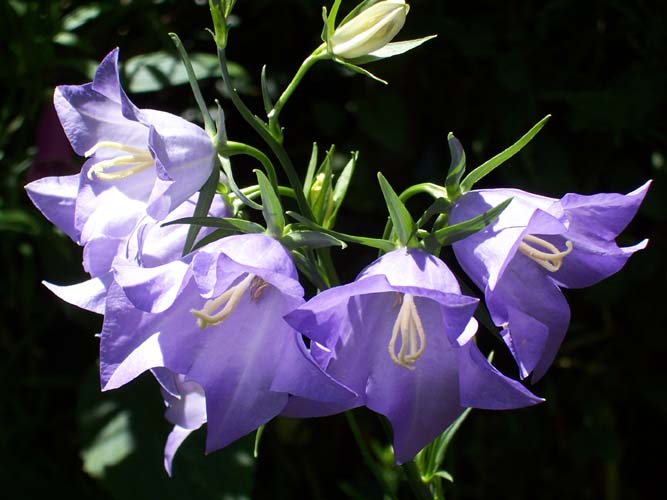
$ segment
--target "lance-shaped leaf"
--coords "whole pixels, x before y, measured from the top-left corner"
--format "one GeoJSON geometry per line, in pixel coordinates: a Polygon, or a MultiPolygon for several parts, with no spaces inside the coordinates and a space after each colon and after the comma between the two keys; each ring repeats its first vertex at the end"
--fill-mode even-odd
{"type": "Polygon", "coordinates": [[[520,151],[526,145],[530,142],[546,123],[550,119],[551,115],[547,115],[535,125],[523,136],[514,144],[478,167],[471,171],[461,183],[461,190],[464,192],[470,191],[474,185],[480,180],[520,151]]]}
{"type": "Polygon", "coordinates": [[[433,217],[437,215],[449,213],[448,212],[451,206],[451,202],[444,198],[440,197],[435,200],[427,209],[417,222],[417,228],[420,229],[433,217]]]}
{"type": "Polygon", "coordinates": [[[236,218],[202,217],[194,216],[196,217],[186,217],[163,224],[163,226],[168,226],[176,224],[194,224],[205,227],[214,227],[245,234],[250,233],[261,233],[266,230],[259,224],[244,219],[236,218]]]}
{"type": "Polygon", "coordinates": [[[473,218],[438,230],[431,234],[430,238],[434,238],[440,246],[450,245],[457,241],[461,240],[483,229],[495,221],[502,212],[511,202],[513,198],[509,198],[498,205],[479,215],[473,218]]]}
{"type": "Polygon", "coordinates": [[[356,151],[352,153],[351,158],[339,175],[334,188],[333,197],[333,210],[325,222],[325,227],[333,227],[338,212],[344,200],[355,169],[359,153],[356,151]]]}
{"type": "MultiPolygon", "coordinates": [[[[201,189],[193,215],[196,218],[203,218],[209,213],[217,188],[220,176],[220,169],[214,168],[210,176],[201,189]]],[[[189,228],[183,250],[183,255],[187,254],[191,251],[200,230],[201,226],[194,224],[189,228]]]]}
{"type": "Polygon", "coordinates": [[[397,236],[402,246],[408,246],[411,241],[414,237],[416,230],[415,224],[410,214],[399,197],[381,173],[378,173],[378,178],[383,195],[397,236]]]}
{"type": "Polygon", "coordinates": [[[228,158],[218,155],[219,160],[223,170],[227,178],[227,183],[235,196],[240,200],[247,206],[254,209],[258,210],[262,210],[262,206],[247,197],[238,187],[234,179],[233,173],[231,168],[231,164],[228,158]]]}
{"type": "Polygon", "coordinates": [[[290,249],[294,249],[304,247],[312,248],[312,249],[329,247],[334,246],[338,246],[344,249],[347,247],[346,243],[329,234],[324,233],[312,230],[297,230],[293,231],[289,231],[282,239],[281,242],[290,249]]]}
{"type": "Polygon", "coordinates": [[[261,72],[261,86],[264,108],[267,115],[273,110],[274,106],[270,95],[269,88],[266,75],[266,65],[263,65],[261,72]]]}
{"type": "Polygon", "coordinates": [[[330,288],[330,284],[325,275],[318,267],[316,263],[305,257],[299,250],[292,250],[291,254],[294,262],[299,271],[312,283],[320,290],[324,290],[330,288]]]}
{"type": "Polygon", "coordinates": [[[305,196],[308,196],[313,182],[316,170],[317,165],[318,153],[318,145],[314,142],[312,146],[311,154],[308,165],[303,187],[303,192],[305,196]]]}
{"type": "Polygon", "coordinates": [[[383,239],[363,237],[356,236],[338,232],[320,226],[300,215],[294,212],[288,211],[287,214],[305,226],[310,229],[330,235],[340,240],[379,249],[385,252],[396,249],[397,246],[394,242],[383,239]]]}
{"type": "Polygon", "coordinates": [[[340,59],[338,58],[333,59],[338,63],[342,65],[351,71],[361,74],[381,83],[386,85],[389,83],[383,79],[378,77],[369,71],[359,66],[340,59]]]}
{"type": "Polygon", "coordinates": [[[285,221],[282,206],[279,198],[265,174],[260,170],[254,170],[257,176],[261,194],[262,202],[262,210],[269,234],[277,238],[282,238],[285,226],[285,221]]]}
{"type": "Polygon", "coordinates": [[[465,153],[459,140],[450,132],[448,135],[448,145],[450,150],[451,160],[450,165],[446,179],[445,186],[450,199],[453,200],[460,194],[460,181],[465,171],[466,159],[465,153]]]}

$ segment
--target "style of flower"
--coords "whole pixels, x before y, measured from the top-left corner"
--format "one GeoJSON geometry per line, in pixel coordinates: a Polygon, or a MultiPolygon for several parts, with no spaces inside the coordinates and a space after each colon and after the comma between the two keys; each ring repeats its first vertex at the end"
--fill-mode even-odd
{"type": "Polygon", "coordinates": [[[153,110],[136,108],[128,98],[120,85],[118,69],[118,49],[114,49],[103,60],[96,71],[93,82],[82,85],[56,87],[54,104],[62,126],[75,152],[88,158],[79,175],[43,178],[27,185],[26,189],[33,202],[48,219],[84,248],[84,267],[94,277],[107,272],[119,243],[128,238],[147,214],[155,220],[161,220],[195,194],[213,172],[215,153],[211,139],[203,129],[175,115],[153,110]],[[109,258],[101,258],[106,253],[109,258]]]}
{"type": "Polygon", "coordinates": [[[388,418],[393,428],[395,457],[398,464],[408,461],[437,436],[466,408],[507,409],[531,405],[541,401],[517,382],[502,375],[484,357],[471,339],[478,326],[472,315],[478,303],[477,299],[462,295],[456,278],[441,260],[420,250],[403,248],[388,253],[367,267],[353,283],[324,291],[286,316],[287,322],[310,339],[313,356],[330,375],[357,393],[357,398],[337,403],[319,403],[297,398],[291,399],[283,415],[295,417],[324,416],[364,405],[388,418]]]}
{"type": "Polygon", "coordinates": [[[629,247],[618,247],[614,240],[634,217],[650,185],[647,183],[629,194],[599,194],[588,196],[569,194],[560,199],[549,198],[514,189],[487,189],[467,192],[454,203],[450,215],[451,224],[470,219],[509,198],[513,200],[495,222],[483,230],[453,245],[457,259],[467,274],[484,293],[486,303],[494,323],[503,329],[501,334],[516,360],[523,379],[532,372],[531,380],[536,381],[544,375],[553,361],[566,333],[570,317],[570,310],[560,288],[580,288],[590,286],[619,271],[633,253],[646,247],[647,239],[629,247]]]}
{"type": "MultiPolygon", "coordinates": [[[[283,411],[290,394],[323,401],[338,401],[351,398],[355,395],[324,373],[311,357],[300,336],[281,318],[303,302],[303,293],[289,252],[277,241],[261,233],[227,237],[212,243],[182,259],[155,268],[115,265],[114,281],[108,291],[101,341],[100,367],[103,391],[120,387],[146,370],[164,368],[182,376],[182,382],[196,382],[205,392],[207,425],[207,452],[221,448],[265,423],[283,411]]],[[[172,445],[181,438],[175,435],[172,445]]]]}

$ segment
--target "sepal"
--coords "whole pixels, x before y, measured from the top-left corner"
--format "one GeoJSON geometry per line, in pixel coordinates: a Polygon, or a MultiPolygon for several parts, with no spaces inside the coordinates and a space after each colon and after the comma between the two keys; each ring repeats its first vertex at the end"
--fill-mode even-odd
{"type": "Polygon", "coordinates": [[[383,195],[384,196],[392,223],[399,242],[401,247],[414,246],[415,241],[416,226],[414,221],[402,201],[381,173],[378,173],[378,178],[383,195]]]}
{"type": "Polygon", "coordinates": [[[267,233],[275,238],[279,239],[283,236],[285,227],[285,219],[281,203],[278,195],[264,173],[260,170],[253,170],[257,176],[261,194],[262,202],[262,210],[264,218],[267,224],[267,233]]]}

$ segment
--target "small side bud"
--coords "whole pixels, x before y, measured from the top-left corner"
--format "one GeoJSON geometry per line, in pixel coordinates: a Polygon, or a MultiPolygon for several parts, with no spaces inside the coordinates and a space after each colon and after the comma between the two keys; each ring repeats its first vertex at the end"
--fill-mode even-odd
{"type": "Polygon", "coordinates": [[[355,59],[369,54],[384,47],[395,37],[402,28],[409,10],[409,5],[403,0],[385,0],[374,4],[361,12],[344,24],[336,28],[329,41],[331,50],[335,56],[344,59],[355,59]]]}

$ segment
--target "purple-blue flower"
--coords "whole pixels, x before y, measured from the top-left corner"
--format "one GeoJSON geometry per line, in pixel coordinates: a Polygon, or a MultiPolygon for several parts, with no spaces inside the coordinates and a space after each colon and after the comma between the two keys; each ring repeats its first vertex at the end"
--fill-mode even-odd
{"type": "Polygon", "coordinates": [[[118,245],[128,238],[146,215],[161,221],[199,190],[214,169],[215,151],[210,137],[203,129],[172,114],[146,109],[138,109],[127,97],[120,84],[118,69],[118,48],[105,57],[97,69],[93,82],[82,85],[56,87],[54,104],[62,126],[75,152],[88,158],[79,175],[43,178],[26,185],[30,198],[46,217],[84,248],[84,267],[94,277],[107,272],[118,245]],[[109,258],[101,259],[105,253],[109,258]]]}
{"type": "Polygon", "coordinates": [[[456,278],[441,260],[420,250],[403,248],[386,254],[366,268],[353,283],[324,291],[285,317],[288,323],[311,339],[311,352],[327,373],[357,393],[356,398],[336,403],[318,403],[299,398],[291,399],[284,415],[299,417],[328,415],[363,405],[387,417],[393,428],[396,463],[408,461],[437,436],[466,408],[507,409],[531,405],[541,401],[519,383],[500,374],[484,357],[471,339],[478,326],[472,315],[478,303],[477,299],[462,295],[456,278]]]}
{"type": "MultiPolygon", "coordinates": [[[[104,390],[120,387],[146,370],[164,368],[183,377],[180,382],[195,382],[203,389],[208,423],[206,448],[208,452],[221,448],[265,423],[282,412],[291,394],[322,401],[339,401],[354,397],[352,393],[323,372],[311,357],[300,335],[281,318],[303,302],[303,294],[290,254],[280,243],[263,234],[249,234],[224,238],[208,245],[180,260],[155,268],[115,265],[114,279],[107,296],[100,357],[102,386],[104,390]]],[[[167,392],[176,395],[179,391],[173,388],[167,392]]],[[[171,438],[178,444],[180,437],[171,438]]]]}
{"type": "Polygon", "coordinates": [[[467,274],[484,293],[486,303],[495,324],[502,328],[502,335],[518,364],[522,378],[532,373],[532,382],[542,377],[553,361],[566,333],[570,317],[570,310],[560,288],[579,288],[589,286],[619,271],[633,253],[646,247],[647,239],[629,247],[619,247],[614,240],[634,217],[650,185],[648,182],[629,194],[600,194],[589,196],[568,194],[559,200],[512,189],[491,189],[471,191],[457,200],[451,209],[450,220],[452,224],[469,219],[510,198],[514,198],[496,221],[485,229],[453,245],[457,259],[467,274]]]}

